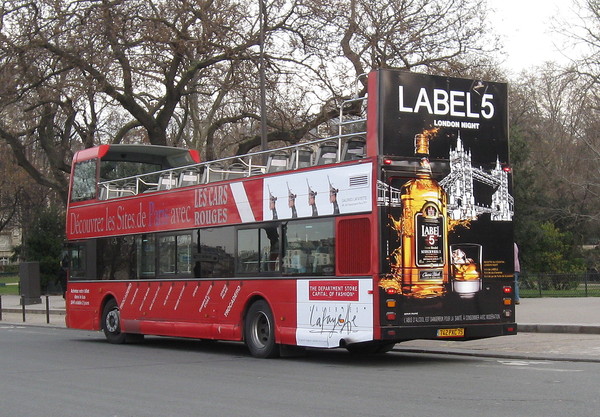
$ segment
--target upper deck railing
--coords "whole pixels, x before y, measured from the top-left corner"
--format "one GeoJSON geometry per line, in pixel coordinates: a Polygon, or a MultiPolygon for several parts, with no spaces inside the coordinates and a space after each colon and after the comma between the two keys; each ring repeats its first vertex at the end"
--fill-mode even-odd
{"type": "Polygon", "coordinates": [[[366,97],[346,100],[341,104],[338,131],[337,135],[285,147],[235,156],[121,178],[99,182],[99,199],[104,200],[132,196],[149,192],[167,190],[225,180],[235,179],[270,173],[295,170],[306,167],[324,165],[364,158],[366,154],[366,117],[362,116],[345,117],[344,106],[354,103],[360,103],[364,111],[366,97]]]}

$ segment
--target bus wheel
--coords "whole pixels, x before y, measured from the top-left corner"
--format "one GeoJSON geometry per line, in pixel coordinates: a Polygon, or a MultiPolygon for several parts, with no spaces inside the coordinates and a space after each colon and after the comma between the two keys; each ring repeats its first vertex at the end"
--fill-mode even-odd
{"type": "Polygon", "coordinates": [[[102,319],[102,328],[108,342],[115,344],[121,344],[126,342],[127,336],[126,334],[121,332],[120,319],[120,314],[118,306],[114,299],[110,299],[106,304],[103,310],[102,319]]]}
{"type": "Polygon", "coordinates": [[[263,358],[270,358],[278,356],[279,351],[275,339],[275,329],[272,311],[267,303],[263,300],[258,300],[251,305],[246,315],[244,325],[244,337],[251,354],[256,357],[263,358]]]}

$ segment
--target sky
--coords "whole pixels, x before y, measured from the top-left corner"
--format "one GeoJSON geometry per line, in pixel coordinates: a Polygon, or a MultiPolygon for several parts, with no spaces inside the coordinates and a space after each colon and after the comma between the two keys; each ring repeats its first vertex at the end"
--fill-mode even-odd
{"type": "Polygon", "coordinates": [[[516,73],[551,60],[561,63],[568,63],[568,55],[572,55],[572,49],[561,47],[564,43],[564,38],[552,32],[552,20],[555,16],[575,22],[576,18],[573,9],[573,2],[569,0],[487,0],[490,8],[489,16],[502,40],[504,45],[505,59],[504,65],[507,69],[516,73]]]}

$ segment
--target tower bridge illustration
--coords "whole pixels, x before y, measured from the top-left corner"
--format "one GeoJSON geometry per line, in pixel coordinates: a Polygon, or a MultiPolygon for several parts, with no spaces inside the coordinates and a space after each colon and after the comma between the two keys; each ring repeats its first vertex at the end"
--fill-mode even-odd
{"type": "MultiPolygon", "coordinates": [[[[491,170],[486,170],[481,167],[477,168],[472,165],[472,156],[470,151],[465,148],[459,134],[454,148],[450,149],[449,156],[450,173],[439,182],[446,192],[448,196],[447,213],[452,220],[474,220],[482,214],[489,214],[492,221],[511,221],[514,214],[514,198],[509,192],[509,173],[503,169],[499,159],[491,170]],[[476,187],[479,191],[475,191],[476,187]]],[[[378,183],[378,204],[382,205],[401,206],[400,189],[388,186],[382,182],[378,183]]]]}

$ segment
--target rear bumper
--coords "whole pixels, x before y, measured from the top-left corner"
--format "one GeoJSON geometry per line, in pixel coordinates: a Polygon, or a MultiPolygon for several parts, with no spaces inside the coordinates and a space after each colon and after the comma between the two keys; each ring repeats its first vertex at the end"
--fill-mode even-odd
{"type": "Polygon", "coordinates": [[[448,340],[470,340],[487,338],[499,336],[512,335],[517,333],[517,323],[491,323],[493,324],[463,325],[457,324],[453,326],[420,326],[416,327],[404,326],[386,326],[381,328],[381,334],[382,340],[397,341],[405,341],[417,339],[448,340]],[[454,329],[459,328],[464,329],[464,336],[456,337],[440,337],[438,331],[441,329],[454,329]]]}

